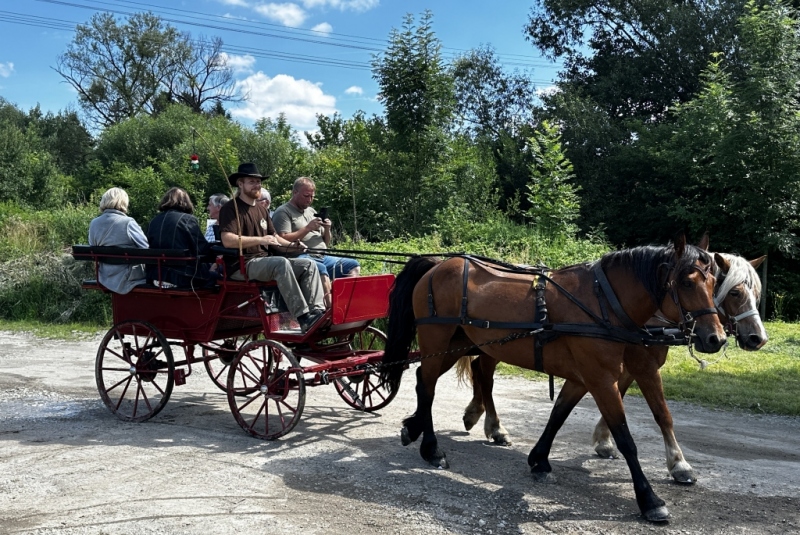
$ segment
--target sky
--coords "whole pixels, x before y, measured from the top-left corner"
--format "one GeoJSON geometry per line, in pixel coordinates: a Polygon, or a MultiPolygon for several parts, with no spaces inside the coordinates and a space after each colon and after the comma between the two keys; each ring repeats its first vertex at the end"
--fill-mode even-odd
{"type": "Polygon", "coordinates": [[[95,12],[109,11],[119,18],[135,12],[150,11],[193,37],[221,37],[230,67],[234,68],[236,90],[248,95],[248,101],[228,107],[233,118],[249,126],[262,117],[277,118],[281,111],[298,132],[316,130],[316,114],[331,115],[336,112],[347,118],[359,111],[380,115],[384,111],[377,97],[379,88],[369,67],[373,57],[386,49],[392,28],[401,29],[405,15],[412,14],[417,21],[426,9],[433,13],[433,30],[441,42],[443,57],[448,60],[478,46],[492,46],[506,71],[527,71],[539,90],[545,90],[552,84],[558,69],[525,40],[523,30],[534,1],[440,0],[231,0],[64,0],[0,0],[0,97],[26,111],[38,104],[44,112],[79,108],[75,91],[53,68],[73,37],[75,25],[87,22],[95,12]]]}

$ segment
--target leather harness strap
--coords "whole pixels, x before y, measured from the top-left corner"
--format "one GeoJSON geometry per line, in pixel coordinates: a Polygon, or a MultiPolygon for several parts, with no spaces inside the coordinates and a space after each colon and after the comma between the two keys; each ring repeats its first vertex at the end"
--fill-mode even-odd
{"type": "MultiPolygon", "coordinates": [[[[527,336],[532,336],[534,340],[534,370],[544,373],[543,348],[545,344],[563,335],[597,338],[615,342],[640,345],[673,345],[682,341],[671,333],[670,340],[661,340],[658,334],[636,325],[623,309],[599,263],[595,264],[592,271],[595,277],[595,290],[601,309],[602,317],[596,314],[569,292],[546,274],[545,268],[537,269],[532,286],[535,292],[534,322],[504,322],[470,318],[468,314],[468,286],[470,261],[485,265],[484,261],[463,254],[464,264],[462,282],[462,297],[459,317],[439,317],[435,309],[433,283],[433,277],[440,264],[435,267],[428,278],[428,317],[416,319],[416,325],[433,324],[456,324],[478,328],[491,329],[524,330],[528,332],[509,336],[499,341],[501,344],[527,336]],[[549,323],[545,299],[546,285],[548,281],[562,294],[587,314],[595,323],[549,323]],[[605,306],[606,301],[624,327],[619,327],[612,324],[605,306]]],[[[554,395],[553,374],[550,374],[550,396],[552,401],[554,395]]]]}

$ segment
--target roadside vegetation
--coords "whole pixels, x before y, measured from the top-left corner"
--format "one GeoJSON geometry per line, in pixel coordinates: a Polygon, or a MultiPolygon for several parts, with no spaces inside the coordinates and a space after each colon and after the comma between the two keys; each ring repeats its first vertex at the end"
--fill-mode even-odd
{"type": "MultiPolygon", "coordinates": [[[[75,88],[81,112],[24,110],[0,98],[0,328],[23,329],[58,337],[111,325],[110,297],[80,290],[80,280],[95,277],[92,265],[71,260],[69,245],[85,242],[101,193],[111,186],[123,187],[131,198],[130,214],[146,229],[162,194],[173,185],[188,190],[202,225],[208,195],[229,190],[226,178],[242,161],[258,164],[276,207],[289,199],[292,182],[299,176],[312,176],[319,187],[315,205],[330,207],[338,249],[391,253],[467,252],[511,262],[559,267],[597,258],[610,249],[667,241],[683,229],[692,240],[710,230],[712,250],[735,252],[753,258],[767,254],[766,316],[771,340],[761,352],[748,354],[732,348],[703,371],[679,349],[673,349],[663,374],[670,398],[757,411],[798,415],[798,324],[786,323],[800,319],[800,103],[800,18],[794,7],[779,0],[757,3],[741,0],[711,4],[701,11],[692,3],[632,0],[634,8],[600,14],[590,0],[536,0],[524,30],[532,45],[565,65],[554,91],[538,91],[529,73],[507,71],[491,48],[480,48],[446,60],[434,29],[432,12],[407,16],[388,38],[386,51],[373,57],[372,71],[385,112],[379,115],[318,116],[315,132],[297,133],[282,116],[262,118],[249,127],[232,120],[225,107],[239,100],[221,40],[191,39],[151,13],[118,19],[102,14],[81,25],[57,64],[59,73],[75,88]],[[126,71],[114,71],[115,57],[146,49],[145,57],[125,56],[126,71]],[[216,82],[197,87],[191,80],[210,67],[216,82]],[[166,70],[140,79],[132,73],[151,72],[151,62],[166,70]],[[81,88],[87,80],[106,87],[81,88]]],[[[364,273],[396,271],[404,257],[379,254],[362,259],[364,273]]]]}

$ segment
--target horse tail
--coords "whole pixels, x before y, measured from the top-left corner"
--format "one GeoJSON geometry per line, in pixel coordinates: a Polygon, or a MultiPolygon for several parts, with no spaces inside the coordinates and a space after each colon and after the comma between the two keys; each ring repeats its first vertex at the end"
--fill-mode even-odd
{"type": "Polygon", "coordinates": [[[455,367],[456,369],[456,375],[459,385],[471,385],[473,381],[473,373],[472,364],[475,357],[469,355],[465,355],[458,360],[455,367]]]}
{"type": "Polygon", "coordinates": [[[428,257],[415,257],[408,261],[403,269],[398,275],[395,281],[390,294],[389,313],[385,351],[382,359],[381,380],[386,383],[393,393],[398,390],[405,366],[400,363],[407,361],[416,333],[416,327],[413,309],[413,290],[422,277],[442,260],[428,257]]]}

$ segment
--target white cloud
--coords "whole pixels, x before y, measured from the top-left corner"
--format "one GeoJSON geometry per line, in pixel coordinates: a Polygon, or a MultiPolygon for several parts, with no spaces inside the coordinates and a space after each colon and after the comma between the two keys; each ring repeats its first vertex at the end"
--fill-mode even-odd
{"type": "Polygon", "coordinates": [[[536,89],[537,96],[542,97],[553,95],[560,92],[560,88],[556,85],[550,85],[545,87],[536,89]]]}
{"type": "Polygon", "coordinates": [[[326,22],[325,22],[318,24],[310,29],[317,32],[320,32],[325,34],[329,34],[331,33],[333,29],[331,25],[326,22]]]}
{"type": "Polygon", "coordinates": [[[301,0],[306,9],[321,8],[328,7],[342,11],[350,10],[360,12],[367,11],[376,7],[379,5],[379,0],[301,0]]]}
{"type": "Polygon", "coordinates": [[[351,86],[345,90],[345,94],[352,95],[357,95],[361,96],[364,93],[362,88],[358,86],[351,86]]]}
{"type": "Polygon", "coordinates": [[[325,94],[319,84],[282,74],[270,77],[260,71],[259,72],[237,82],[236,87],[237,91],[249,97],[242,107],[230,110],[232,116],[254,121],[266,117],[277,119],[280,113],[284,113],[289,123],[296,129],[302,131],[316,127],[316,114],[331,115],[337,111],[335,97],[325,94]]]}
{"type": "Polygon", "coordinates": [[[272,3],[262,4],[254,6],[254,10],[266,18],[280,23],[286,26],[295,27],[300,27],[306,19],[306,13],[299,5],[292,3],[284,3],[280,4],[272,3]]]}
{"type": "Polygon", "coordinates": [[[14,62],[8,62],[6,63],[0,63],[0,77],[8,78],[14,71],[14,62]]]}
{"type": "Polygon", "coordinates": [[[225,60],[227,66],[235,72],[244,72],[248,73],[252,72],[252,69],[255,64],[256,60],[252,55],[235,55],[222,52],[220,54],[225,60]]]}
{"type": "Polygon", "coordinates": [[[225,5],[235,6],[242,7],[249,7],[249,5],[246,1],[242,0],[217,0],[220,2],[225,5]]]}

